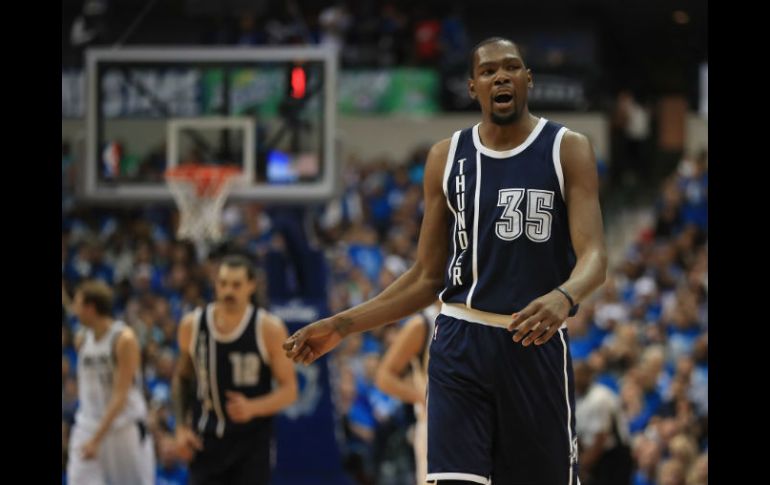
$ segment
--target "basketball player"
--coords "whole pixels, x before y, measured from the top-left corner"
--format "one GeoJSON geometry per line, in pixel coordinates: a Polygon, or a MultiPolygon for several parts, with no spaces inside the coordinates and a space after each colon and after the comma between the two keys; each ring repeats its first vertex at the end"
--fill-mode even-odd
{"type": "Polygon", "coordinates": [[[586,137],[529,112],[527,98],[534,80],[518,47],[508,39],[492,38],[481,42],[472,52],[468,94],[480,104],[482,122],[435,144],[426,160],[424,214],[415,264],[377,297],[358,306],[304,327],[285,342],[284,349],[297,362],[309,363],[333,349],[348,333],[364,331],[402,318],[432,303],[438,293],[442,303],[430,349],[428,396],[428,481],[446,484],[525,484],[572,485],[576,484],[577,444],[574,431],[574,391],[565,319],[577,311],[576,305],[602,284],[606,276],[606,252],[598,193],[597,170],[593,150],[586,137]]]}
{"type": "Polygon", "coordinates": [[[438,306],[432,305],[410,318],[404,325],[383,357],[377,372],[376,386],[385,393],[413,405],[416,422],[414,428],[413,446],[415,455],[416,481],[417,485],[424,484],[427,471],[427,412],[425,405],[429,348],[434,329],[435,319],[439,310],[438,306]],[[406,379],[402,378],[408,366],[410,370],[406,379]]]}
{"type": "Polygon", "coordinates": [[[103,281],[86,281],[77,288],[71,308],[84,328],[74,339],[78,355],[77,373],[79,406],[69,444],[69,459],[67,467],[67,483],[74,485],[110,484],[139,485],[150,485],[154,483],[155,467],[153,441],[146,428],[147,406],[142,393],[142,381],[140,371],[140,348],[134,331],[122,322],[112,319],[113,292],[103,281]]]}
{"type": "Polygon", "coordinates": [[[245,484],[268,484],[271,465],[271,417],[293,403],[297,396],[297,382],[292,362],[282,352],[281,345],[288,335],[283,321],[249,302],[256,289],[255,271],[247,257],[238,255],[224,256],[219,268],[215,285],[216,301],[185,316],[178,331],[180,358],[173,385],[173,396],[176,421],[176,437],[178,450],[183,459],[190,461],[190,484],[245,484]],[[274,379],[277,387],[271,387],[274,379]]]}

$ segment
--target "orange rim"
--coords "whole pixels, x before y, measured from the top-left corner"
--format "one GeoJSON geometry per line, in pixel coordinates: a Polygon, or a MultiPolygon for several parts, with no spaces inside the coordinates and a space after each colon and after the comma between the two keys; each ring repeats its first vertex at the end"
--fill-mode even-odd
{"type": "Polygon", "coordinates": [[[236,176],[241,175],[242,171],[238,168],[229,166],[208,165],[194,164],[185,164],[166,170],[165,178],[170,181],[187,182],[196,186],[196,192],[199,197],[212,197],[217,195],[222,189],[227,181],[236,176]]]}

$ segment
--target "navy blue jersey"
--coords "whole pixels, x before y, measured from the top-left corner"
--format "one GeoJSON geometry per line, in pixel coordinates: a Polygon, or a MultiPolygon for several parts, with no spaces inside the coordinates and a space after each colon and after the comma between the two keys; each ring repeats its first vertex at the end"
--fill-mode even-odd
{"type": "Polygon", "coordinates": [[[561,140],[567,129],[561,125],[542,118],[524,143],[509,151],[494,151],[482,145],[478,133],[479,125],[453,133],[444,174],[444,191],[454,219],[449,228],[450,256],[446,269],[445,286],[439,297],[443,302],[464,304],[471,308],[492,313],[509,314],[519,311],[533,300],[551,291],[569,278],[576,260],[569,233],[568,216],[564,198],[564,185],[559,154],[561,140]]]}
{"type": "Polygon", "coordinates": [[[213,324],[213,304],[208,304],[195,320],[191,349],[198,384],[197,397],[193,407],[193,427],[204,436],[215,436],[219,438],[240,435],[244,433],[264,433],[265,439],[269,439],[271,418],[256,418],[246,423],[234,423],[226,413],[227,391],[239,392],[249,398],[269,393],[272,388],[272,374],[265,345],[261,337],[262,309],[257,309],[250,305],[244,315],[243,320],[232,334],[225,337],[218,333],[213,324]]]}

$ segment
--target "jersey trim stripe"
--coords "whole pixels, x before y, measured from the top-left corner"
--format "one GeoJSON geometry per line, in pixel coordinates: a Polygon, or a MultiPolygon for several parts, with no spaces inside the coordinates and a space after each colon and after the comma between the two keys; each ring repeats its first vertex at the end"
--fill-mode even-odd
{"type": "MultiPolygon", "coordinates": [[[[440,313],[446,316],[457,319],[464,320],[468,322],[497,327],[506,328],[514,321],[512,315],[494,313],[470,308],[460,303],[441,303],[440,313]]],[[[566,319],[559,328],[561,329],[567,329],[566,319]]]]}
{"type": "Polygon", "coordinates": [[[568,450],[570,450],[570,455],[569,478],[568,485],[572,485],[573,481],[573,467],[571,462],[572,440],[571,417],[571,409],[569,395],[569,386],[567,362],[567,347],[564,336],[564,329],[562,328],[558,331],[563,348],[563,361],[564,383],[564,389],[567,408],[567,420],[568,444],[568,450]]]}
{"type": "Polygon", "coordinates": [[[440,313],[446,316],[479,324],[496,327],[507,328],[513,320],[512,316],[487,312],[470,308],[464,305],[455,303],[445,303],[441,305],[440,313]]]}
{"type": "Polygon", "coordinates": [[[207,309],[207,314],[209,325],[210,334],[218,341],[222,343],[231,343],[237,340],[242,334],[251,318],[254,309],[254,305],[248,304],[248,305],[241,320],[236,328],[229,335],[225,335],[218,331],[214,322],[214,305],[212,302],[207,309]]]}
{"type": "Polygon", "coordinates": [[[200,433],[204,433],[205,429],[208,419],[208,415],[210,414],[210,410],[203,408],[202,407],[201,415],[198,424],[198,429],[200,433]]]}
{"type": "Polygon", "coordinates": [[[474,474],[467,473],[447,472],[442,473],[429,473],[426,478],[426,481],[449,480],[462,480],[485,485],[491,485],[491,480],[482,476],[474,474]]]}
{"type": "MultiPolygon", "coordinates": [[[[452,257],[447,270],[448,276],[451,280],[452,270],[457,253],[456,233],[458,224],[456,211],[452,207],[448,193],[448,181],[454,161],[458,141],[462,130],[458,130],[453,134],[445,166],[443,182],[443,189],[447,206],[452,213],[455,221],[452,230],[452,242],[453,248],[452,257]]],[[[439,299],[443,302],[443,296],[448,287],[447,285],[439,295],[439,299]]]]}
{"type": "Polygon", "coordinates": [[[453,164],[457,146],[461,132],[461,130],[457,130],[453,135],[451,139],[450,145],[447,157],[445,164],[445,168],[443,176],[443,190],[448,202],[448,181],[451,170],[453,164]]]}
{"type": "Polygon", "coordinates": [[[478,256],[477,252],[478,246],[478,234],[479,214],[481,179],[481,151],[476,151],[476,168],[475,189],[474,218],[473,241],[472,264],[473,283],[468,293],[466,304],[468,307],[472,307],[472,297],[478,282],[478,256]]]}
{"type": "MultiPolygon", "coordinates": [[[[194,310],[193,326],[191,330],[191,338],[188,350],[194,370],[196,376],[200,375],[200,369],[196,358],[201,318],[204,310],[199,307],[194,310]]],[[[209,413],[206,409],[202,409],[200,417],[198,421],[198,426],[199,432],[203,432],[207,423],[209,413]]],[[[203,383],[197,379],[197,397],[205,401],[206,397],[206,392],[203,387],[203,383]]]]}
{"type": "Polygon", "coordinates": [[[520,153],[532,144],[546,125],[548,119],[541,117],[536,126],[524,142],[520,145],[512,149],[503,151],[498,151],[485,147],[481,142],[479,134],[479,127],[481,123],[476,124],[472,129],[473,141],[475,146],[478,151],[489,157],[499,159],[511,157],[520,153]]]}
{"type": "Polygon", "coordinates": [[[269,355],[267,351],[266,346],[262,332],[264,311],[262,309],[258,309],[255,321],[255,329],[256,341],[257,347],[261,356],[263,363],[269,366],[270,362],[269,355]]]}
{"type": "Polygon", "coordinates": [[[560,145],[563,137],[567,130],[567,127],[562,127],[557,133],[554,140],[552,157],[555,171],[558,179],[561,196],[563,201],[566,203],[565,194],[563,170],[560,158],[560,145]]]}
{"type": "MultiPolygon", "coordinates": [[[[212,402],[217,418],[216,433],[218,437],[222,437],[224,432],[225,418],[221,408],[218,387],[216,367],[217,356],[216,351],[216,341],[211,334],[209,340],[209,377],[211,388],[212,402]]],[[[209,330],[213,325],[213,323],[209,321],[209,330]]]]}

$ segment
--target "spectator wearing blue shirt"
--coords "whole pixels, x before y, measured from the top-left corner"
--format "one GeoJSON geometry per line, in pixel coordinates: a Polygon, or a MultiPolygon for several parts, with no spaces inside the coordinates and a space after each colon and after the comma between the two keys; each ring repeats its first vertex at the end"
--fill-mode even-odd
{"type": "Polygon", "coordinates": [[[156,473],[156,485],[186,485],[188,482],[188,472],[186,467],[179,461],[174,440],[170,435],[162,435],[158,443],[159,457],[156,473]]]}
{"type": "Polygon", "coordinates": [[[582,305],[574,318],[568,320],[568,329],[570,337],[570,350],[573,360],[582,360],[587,359],[592,352],[601,346],[603,336],[593,324],[590,319],[592,311],[588,305],[582,305]]]}
{"type": "Polygon", "coordinates": [[[687,160],[682,164],[684,165],[679,182],[679,186],[684,196],[684,203],[682,209],[682,216],[684,224],[693,224],[702,232],[707,233],[708,229],[708,154],[707,150],[702,150],[694,160],[687,160]]]}
{"type": "Polygon", "coordinates": [[[634,447],[634,455],[637,466],[632,478],[632,485],[658,485],[656,482],[656,471],[661,458],[661,451],[660,447],[656,441],[644,436],[638,438],[634,447]]]}

